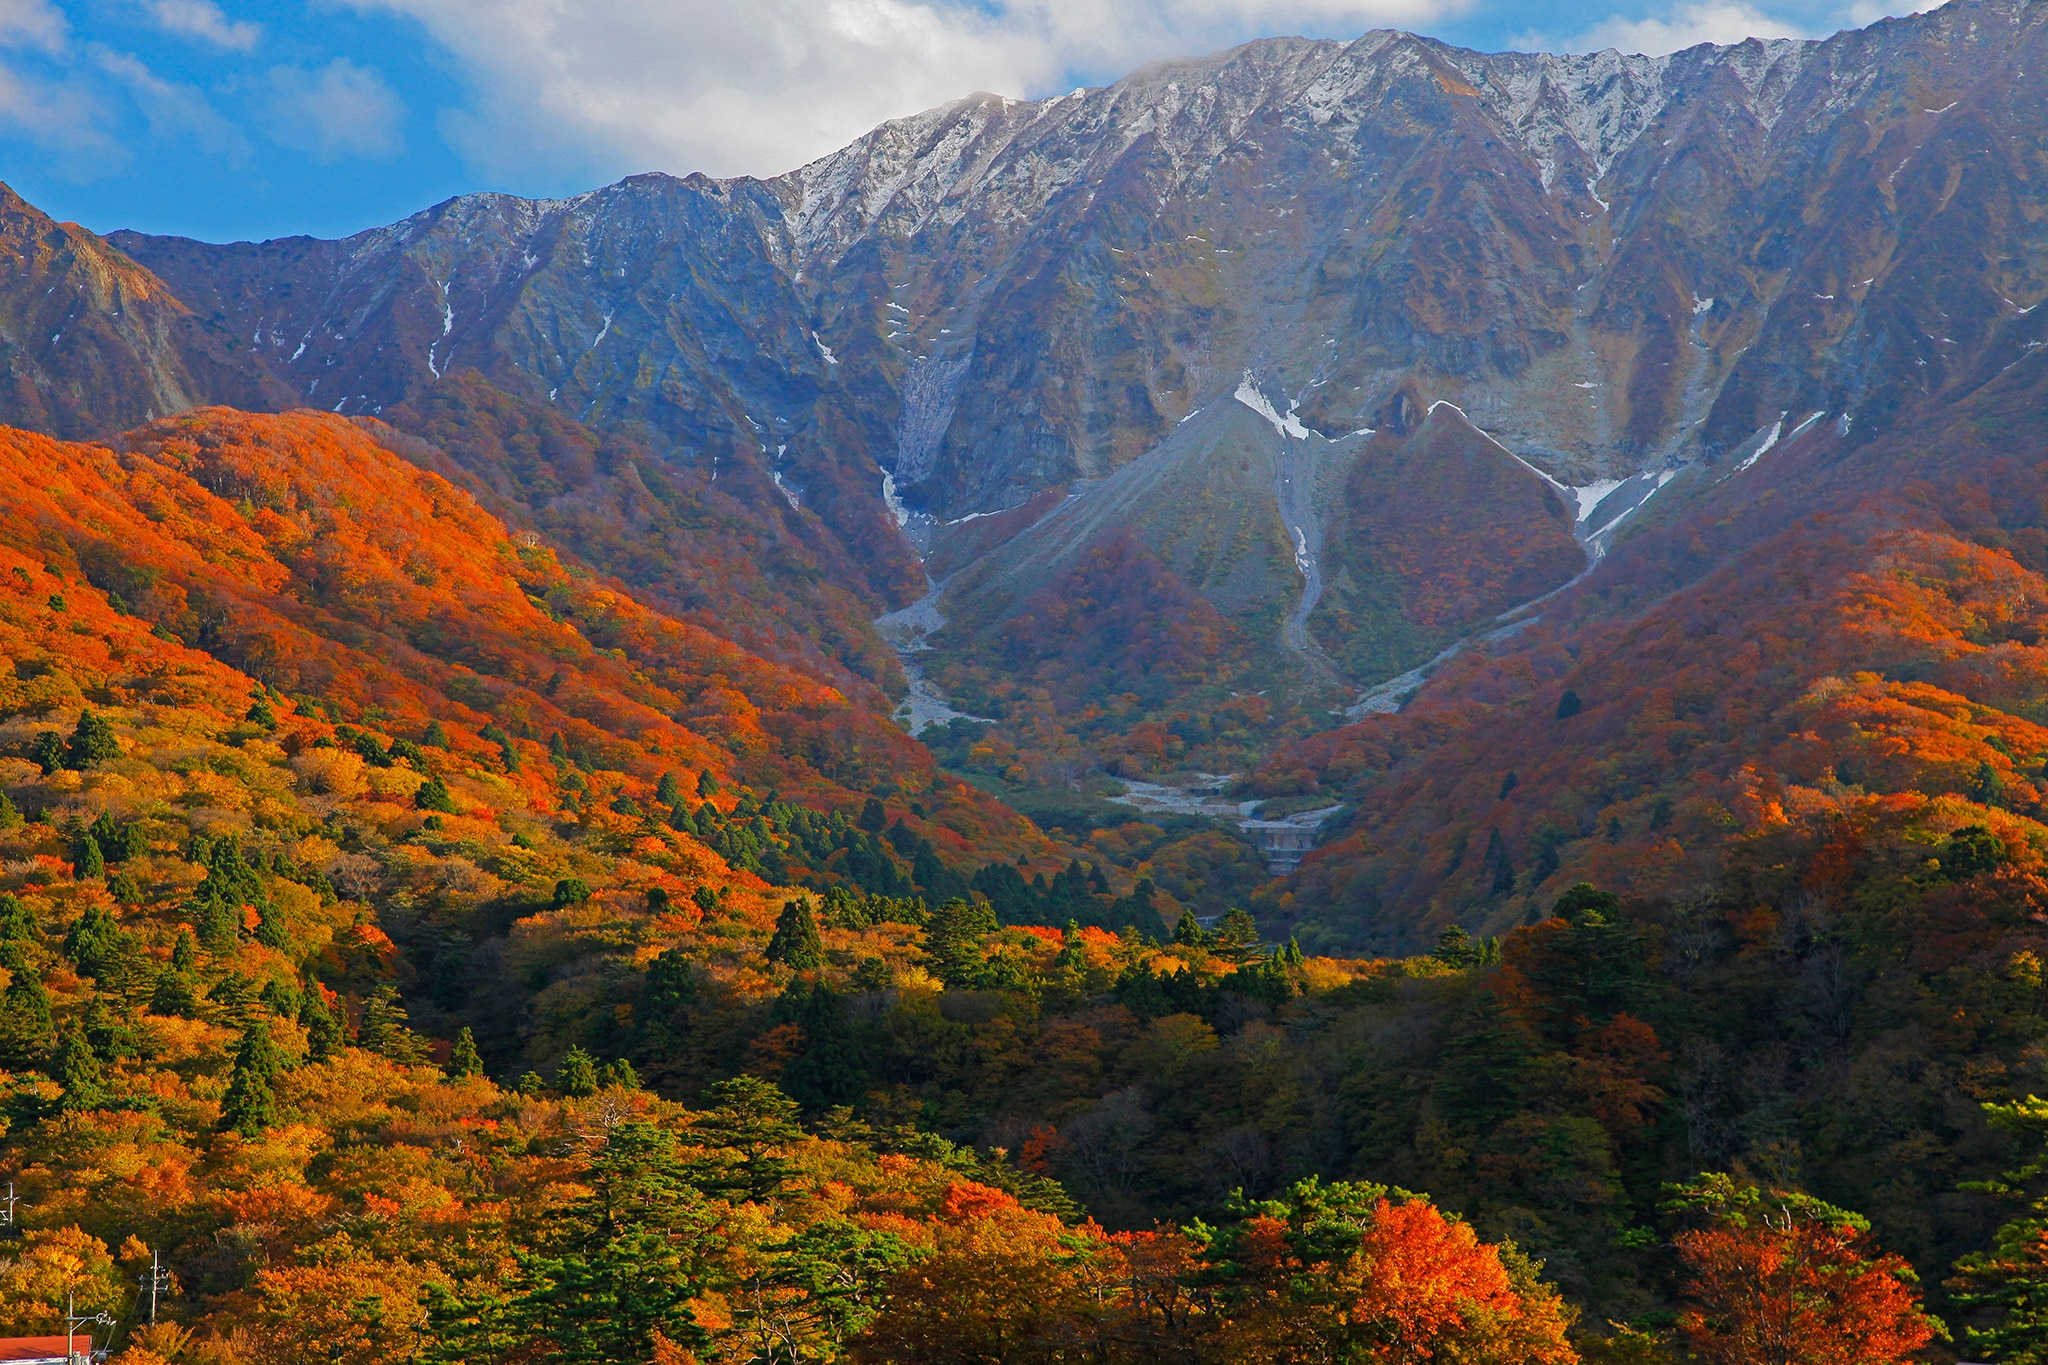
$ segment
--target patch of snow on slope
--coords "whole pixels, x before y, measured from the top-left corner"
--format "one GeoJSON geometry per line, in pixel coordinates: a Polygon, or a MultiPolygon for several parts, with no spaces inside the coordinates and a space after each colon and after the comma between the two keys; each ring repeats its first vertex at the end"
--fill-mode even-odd
{"type": "Polygon", "coordinates": [[[906,527],[910,518],[910,512],[897,494],[893,473],[885,470],[882,475],[882,496],[887,507],[899,528],[906,527]]]}
{"type": "Polygon", "coordinates": [[[1601,479],[1584,486],[1572,487],[1568,489],[1576,501],[1577,511],[1576,522],[1582,524],[1591,516],[1601,502],[1616,489],[1622,486],[1623,480],[1601,479]]]}
{"type": "Polygon", "coordinates": [[[797,491],[791,486],[785,483],[783,474],[779,471],[771,471],[771,478],[775,486],[793,510],[799,507],[799,497],[797,491]]]}
{"type": "Polygon", "coordinates": [[[1249,408],[1270,423],[1281,436],[1306,439],[1310,433],[1294,414],[1292,409],[1283,417],[1257,386],[1251,372],[1247,369],[1234,396],[1236,400],[1249,408]]]}
{"type": "Polygon", "coordinates": [[[1667,484],[1678,474],[1679,470],[1664,470],[1657,475],[1652,486],[1642,498],[1624,510],[1589,536],[1588,541],[1597,541],[1616,529],[1626,519],[1647,504],[1667,484]]]}
{"type": "Polygon", "coordinates": [[[1775,422],[1759,447],[1739,464],[1736,473],[1752,467],[1761,457],[1775,446],[1780,439],[1786,414],[1781,412],[1779,419],[1775,422]]]}
{"type": "Polygon", "coordinates": [[[814,330],[811,337],[822,357],[828,365],[837,366],[839,362],[831,348],[822,342],[814,330]]]}

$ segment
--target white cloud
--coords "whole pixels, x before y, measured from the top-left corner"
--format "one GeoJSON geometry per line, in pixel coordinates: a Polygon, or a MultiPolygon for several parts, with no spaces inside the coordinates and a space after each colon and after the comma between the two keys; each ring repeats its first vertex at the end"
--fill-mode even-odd
{"type": "Polygon", "coordinates": [[[1841,14],[1842,23],[1852,27],[1864,27],[1886,18],[1922,13],[1938,7],[1947,0],[1910,0],[1906,3],[1900,3],[1896,0],[1856,0],[1841,14]]]}
{"type": "Polygon", "coordinates": [[[272,68],[264,78],[260,109],[264,130],[274,141],[327,162],[353,157],[388,155],[402,146],[403,104],[378,72],[339,57],[316,69],[282,66],[272,68]]]}
{"type": "Polygon", "coordinates": [[[96,47],[91,51],[96,65],[121,83],[143,116],[152,136],[166,140],[188,138],[206,152],[239,162],[252,150],[246,136],[217,112],[204,92],[196,87],[164,80],[133,55],[96,47]]]}
{"type": "Polygon", "coordinates": [[[0,128],[46,150],[60,154],[57,167],[69,180],[86,181],[120,168],[126,163],[127,150],[109,133],[110,111],[94,90],[82,82],[48,82],[23,74],[0,62],[0,128]]]}
{"type": "Polygon", "coordinates": [[[0,133],[55,155],[55,165],[67,179],[86,181],[123,166],[127,151],[109,132],[114,115],[103,93],[94,82],[79,80],[66,69],[70,54],[70,30],[62,13],[45,0],[0,0],[0,77],[0,133]]]}
{"type": "Polygon", "coordinates": [[[246,21],[229,21],[214,0],[148,0],[147,10],[160,28],[172,33],[197,39],[221,48],[236,51],[250,51],[260,42],[263,30],[259,24],[246,21]]]}
{"type": "Polygon", "coordinates": [[[1705,43],[1734,44],[1749,38],[1799,38],[1815,36],[1800,25],[1767,14],[1748,4],[1723,0],[1696,0],[1673,7],[1666,15],[1632,19],[1614,15],[1571,37],[1546,41],[1542,35],[1526,35],[1516,46],[1578,52],[1598,51],[1612,48],[1628,53],[1663,55],[1705,43]]]}
{"type": "Polygon", "coordinates": [[[54,52],[64,48],[68,34],[68,27],[62,13],[46,0],[0,0],[0,45],[35,48],[54,52]]]}
{"type": "Polygon", "coordinates": [[[980,90],[1019,96],[1046,92],[1078,70],[1113,75],[1150,59],[1203,51],[1256,34],[1316,28],[1355,33],[1380,24],[1419,25],[1463,10],[1468,0],[919,0],[345,0],[355,6],[410,15],[459,61],[477,91],[471,105],[443,116],[443,132],[482,168],[497,174],[531,174],[542,159],[562,171],[605,174],[644,169],[772,174],[827,153],[878,124],[980,90]]]}

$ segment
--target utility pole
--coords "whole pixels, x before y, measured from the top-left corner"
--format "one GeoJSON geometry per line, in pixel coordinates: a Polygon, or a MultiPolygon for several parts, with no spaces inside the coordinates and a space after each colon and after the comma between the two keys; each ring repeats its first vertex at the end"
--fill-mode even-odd
{"type": "MultiPolygon", "coordinates": [[[[73,1340],[79,1326],[113,1326],[114,1319],[104,1311],[89,1315],[80,1315],[75,1312],[74,1293],[67,1290],[66,1319],[66,1357],[68,1365],[79,1359],[73,1349],[73,1340]]],[[[89,1363],[91,1352],[91,1335],[88,1331],[85,1358],[89,1363]]]]}
{"type": "Polygon", "coordinates": [[[152,1249],[152,1260],[150,1270],[139,1278],[139,1284],[149,1294],[149,1321],[153,1326],[157,1320],[158,1297],[160,1292],[167,1292],[171,1287],[169,1271],[161,1266],[160,1253],[152,1249]]]}

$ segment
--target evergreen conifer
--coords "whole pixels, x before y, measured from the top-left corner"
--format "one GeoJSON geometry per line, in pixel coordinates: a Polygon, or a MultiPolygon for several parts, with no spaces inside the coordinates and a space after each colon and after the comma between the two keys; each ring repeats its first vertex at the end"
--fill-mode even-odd
{"type": "Polygon", "coordinates": [[[800,897],[786,902],[779,916],[775,931],[765,950],[765,955],[770,962],[778,962],[800,971],[817,969],[825,965],[825,955],[816,922],[807,898],[800,897]]]}
{"type": "Polygon", "coordinates": [[[49,1053],[53,1040],[50,998],[39,974],[25,965],[12,968],[12,980],[0,1000],[0,1065],[13,1070],[33,1069],[42,1065],[49,1053]]]}
{"type": "Polygon", "coordinates": [[[983,964],[983,946],[987,937],[999,928],[993,911],[985,902],[957,898],[943,903],[933,912],[927,925],[926,952],[935,974],[948,985],[970,986],[979,978],[983,964]]]}
{"type": "Polygon", "coordinates": [[[385,983],[376,987],[364,1002],[358,1037],[359,1045],[397,1062],[412,1064],[424,1059],[426,1052],[425,1043],[410,1029],[408,1013],[400,1001],[398,987],[385,983]]]}
{"type": "Polygon", "coordinates": [[[285,1059],[270,1036],[268,1024],[258,1021],[247,1026],[237,1051],[229,1087],[223,1102],[221,1128],[251,1139],[258,1136],[278,1122],[278,1107],[274,1083],[284,1069],[285,1059]]]}
{"type": "Polygon", "coordinates": [[[110,724],[102,717],[87,708],[82,713],[65,750],[64,766],[76,770],[83,770],[108,759],[118,756],[120,749],[110,724]]]}
{"type": "Polygon", "coordinates": [[[580,1098],[595,1094],[600,1086],[594,1057],[579,1046],[571,1046],[557,1077],[557,1087],[564,1095],[580,1098]]]}
{"type": "Polygon", "coordinates": [[[316,987],[305,993],[300,1009],[298,1022],[305,1029],[308,1039],[308,1060],[315,1062],[324,1061],[338,1054],[346,1044],[345,1030],[342,1022],[328,1006],[321,990],[316,987]]]}
{"type": "Polygon", "coordinates": [[[474,1040],[473,1030],[465,1025],[460,1031],[452,1049],[447,1073],[452,1077],[463,1078],[482,1075],[484,1070],[482,1061],[474,1040]]]}
{"type": "Polygon", "coordinates": [[[67,1031],[58,1049],[53,1066],[54,1078],[65,1091],[59,1101],[60,1107],[68,1111],[100,1108],[107,1100],[104,1071],[99,1057],[83,1032],[73,1029],[67,1031]]]}

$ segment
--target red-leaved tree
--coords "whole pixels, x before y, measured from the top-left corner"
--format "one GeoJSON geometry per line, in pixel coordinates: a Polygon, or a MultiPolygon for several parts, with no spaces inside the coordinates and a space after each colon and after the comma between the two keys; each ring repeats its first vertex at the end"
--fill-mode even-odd
{"type": "Polygon", "coordinates": [[[1939,1326],[1923,1312],[1912,1267],[1896,1254],[1878,1252],[1862,1217],[1802,1194],[1739,1185],[1727,1175],[1713,1173],[1679,1188],[1667,1208],[1699,1216],[1701,1223],[1679,1234],[1674,1243],[1687,1273],[1686,1296],[1690,1303],[1679,1324],[1690,1345],[1711,1365],[1901,1365],[1934,1338],[1939,1326]]]}

